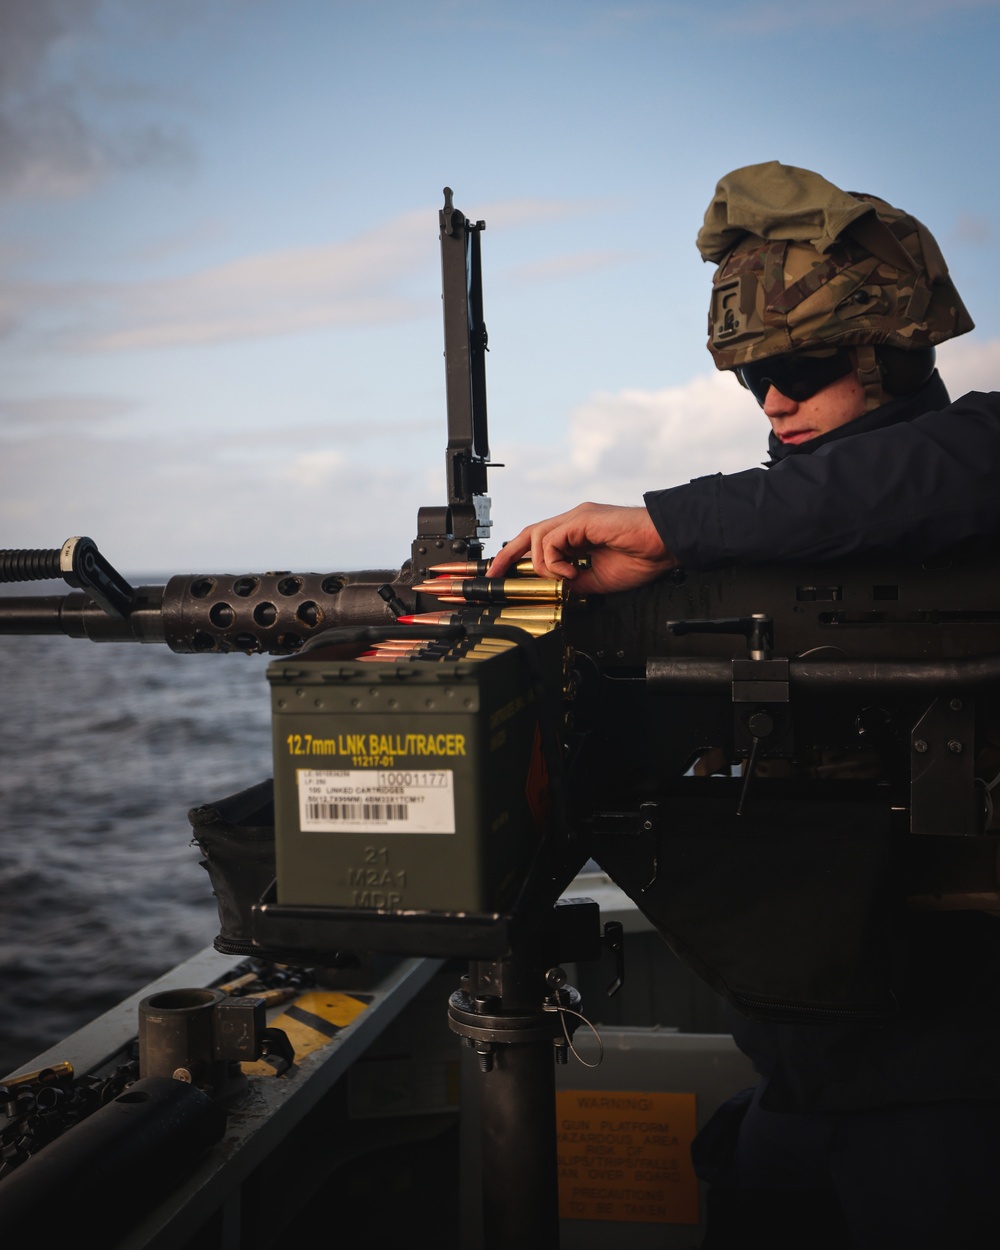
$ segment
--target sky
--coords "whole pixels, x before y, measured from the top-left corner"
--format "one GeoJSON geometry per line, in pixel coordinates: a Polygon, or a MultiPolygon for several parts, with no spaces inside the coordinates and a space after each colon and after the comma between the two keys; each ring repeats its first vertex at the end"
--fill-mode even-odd
{"type": "Polygon", "coordinates": [[[739,166],[772,159],[816,170],[843,189],[875,193],[915,215],[935,233],[977,329],[937,353],[951,395],[992,387],[1000,371],[1000,178],[997,161],[1000,0],[654,0],[615,4],[584,0],[0,0],[0,548],[48,549],[85,534],[124,575],[398,568],[408,555],[419,507],[445,503],[446,414],[438,214],[446,185],[467,217],[487,222],[482,238],[493,531],[487,555],[527,523],[585,500],[640,504],[643,491],[760,463],[766,450],[767,421],[732,376],[716,373],[704,342],[712,272],[693,242],[719,178],[739,166]]]}

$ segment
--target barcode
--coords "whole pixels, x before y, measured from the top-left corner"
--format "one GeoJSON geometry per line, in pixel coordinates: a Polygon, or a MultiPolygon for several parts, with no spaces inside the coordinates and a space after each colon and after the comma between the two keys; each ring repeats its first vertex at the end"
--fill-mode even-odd
{"type": "Polygon", "coordinates": [[[319,820],[326,821],[404,821],[409,819],[409,808],[407,804],[322,802],[311,801],[306,805],[308,820],[313,821],[319,820]]]}

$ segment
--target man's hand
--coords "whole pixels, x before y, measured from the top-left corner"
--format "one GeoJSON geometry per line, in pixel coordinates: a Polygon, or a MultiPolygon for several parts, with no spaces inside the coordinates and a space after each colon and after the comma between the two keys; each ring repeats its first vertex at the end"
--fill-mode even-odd
{"type": "Polygon", "coordinates": [[[518,559],[529,553],[537,576],[572,580],[574,593],[612,593],[644,585],[679,565],[679,560],[666,549],[645,508],[597,504],[587,502],[555,517],[527,526],[503,547],[493,560],[486,576],[493,578],[504,577],[518,559]],[[579,569],[573,561],[584,554],[590,555],[590,569],[579,569]]]}

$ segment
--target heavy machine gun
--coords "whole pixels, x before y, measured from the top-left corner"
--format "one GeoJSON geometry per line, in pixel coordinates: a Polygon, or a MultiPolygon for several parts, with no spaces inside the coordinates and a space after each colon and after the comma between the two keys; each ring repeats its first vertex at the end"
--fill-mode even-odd
{"type": "Polygon", "coordinates": [[[451,188],[445,188],[445,203],[439,214],[441,248],[447,403],[446,504],[420,508],[410,557],[401,568],[330,573],[199,574],[174,576],[163,586],[131,587],[87,537],[72,538],[56,550],[0,550],[0,581],[11,582],[64,578],[78,593],[62,596],[7,598],[2,605],[2,633],[63,634],[104,642],[125,641],[164,643],[177,653],[261,652],[278,655],[296,652],[318,632],[334,626],[391,625],[403,610],[416,611],[418,601],[410,588],[426,579],[433,562],[481,559],[491,525],[487,478],[489,462],[485,377],[488,338],[483,316],[480,235],[486,223],[469,221],[453,204],[451,188]]]}
{"type": "Polygon", "coordinates": [[[161,586],[130,587],[88,539],[72,539],[57,551],[0,552],[0,580],[66,576],[73,594],[0,600],[0,633],[60,633],[101,642],[163,643],[178,653],[268,652],[274,729],[275,879],[242,903],[248,949],[324,957],[352,949],[466,958],[469,970],[449,1006],[449,1024],[480,1056],[484,1134],[484,1226],[496,1244],[557,1244],[551,1053],[564,1059],[577,1000],[559,965],[613,951],[622,978],[620,933],[604,929],[592,902],[562,897],[583,863],[593,857],[651,920],[679,957],[746,1015],[778,1020],[890,1020],[900,1007],[900,934],[911,909],[1000,911],[992,790],[1000,765],[994,706],[1000,674],[1000,583],[983,561],[678,570],[643,590],[578,600],[556,588],[544,630],[526,628],[530,615],[500,620],[478,600],[509,596],[477,578],[491,528],[480,239],[484,225],[459,213],[447,188],[440,223],[448,418],[445,504],[420,508],[409,556],[397,570],[180,575],[161,586]],[[440,648],[420,661],[390,654],[384,644],[413,637],[413,624],[399,621],[442,606],[428,588],[437,565],[470,566],[454,623],[421,625],[420,636],[440,648]],[[484,662],[461,651],[469,640],[503,644],[484,662]]]}

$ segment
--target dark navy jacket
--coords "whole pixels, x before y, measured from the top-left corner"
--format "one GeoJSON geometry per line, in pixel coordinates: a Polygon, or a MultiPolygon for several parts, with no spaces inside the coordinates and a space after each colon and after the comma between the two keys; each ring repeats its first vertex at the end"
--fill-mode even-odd
{"type": "MultiPolygon", "coordinates": [[[[950,551],[995,550],[1000,532],[1000,393],[968,393],[952,405],[937,373],[917,395],[890,403],[848,425],[802,445],[783,447],[771,436],[771,464],[738,473],[698,478],[686,485],[645,494],[647,507],[668,549],[688,568],[702,570],[726,565],[886,556],[908,563],[950,551]]],[[[734,1038],[765,1078],[764,1106],[777,1110],[847,1110],[944,1099],[1000,1099],[1000,920],[981,912],[913,914],[910,924],[909,985],[902,1017],[883,1027],[757,1023],[730,1012],[734,1038]]]]}
{"type": "Polygon", "coordinates": [[[667,548],[689,569],[702,570],[728,565],[840,559],[873,555],[914,562],[945,552],[993,547],[1000,532],[1000,393],[971,392],[952,404],[937,373],[916,395],[891,402],[849,424],[806,443],[785,448],[771,435],[772,462],[768,466],[698,478],[684,485],[645,493],[646,506],[667,548]]]}

